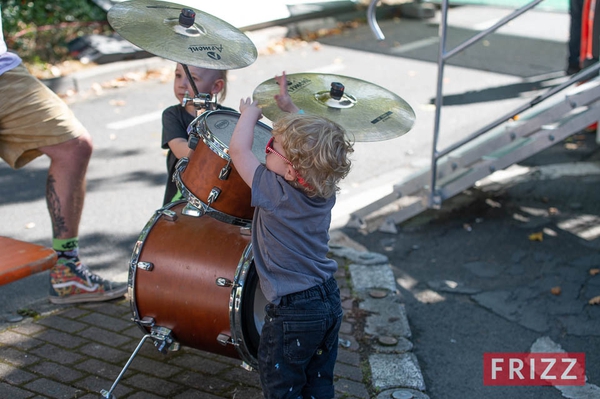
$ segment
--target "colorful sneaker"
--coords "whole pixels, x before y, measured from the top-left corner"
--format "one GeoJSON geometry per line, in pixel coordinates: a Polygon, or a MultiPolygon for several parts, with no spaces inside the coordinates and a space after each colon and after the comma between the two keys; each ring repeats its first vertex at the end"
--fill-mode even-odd
{"type": "Polygon", "coordinates": [[[50,283],[51,283],[49,300],[53,303],[58,304],[67,304],[87,302],[105,301],[115,299],[123,296],[127,290],[127,283],[118,284],[103,279],[99,276],[92,273],[87,266],[79,262],[68,261],[63,263],[59,261],[50,271],[50,283]]]}

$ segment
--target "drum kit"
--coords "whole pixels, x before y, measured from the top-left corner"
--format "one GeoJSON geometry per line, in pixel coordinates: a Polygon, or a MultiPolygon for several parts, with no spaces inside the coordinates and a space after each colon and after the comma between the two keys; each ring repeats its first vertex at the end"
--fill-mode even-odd
{"type": "MultiPolygon", "coordinates": [[[[253,63],[257,57],[256,47],[246,35],[226,22],[204,12],[178,4],[154,0],[131,0],[115,4],[108,12],[108,21],[115,31],[134,44],[153,54],[182,64],[194,91],[193,103],[197,109],[207,109],[188,126],[190,155],[179,160],[173,178],[185,198],[158,209],[143,229],[134,247],[129,266],[128,289],[133,320],[145,334],[110,389],[100,391],[104,398],[115,399],[113,391],[146,340],[150,339],[160,352],[179,350],[181,345],[241,360],[247,370],[257,369],[257,352],[267,301],[262,293],[253,262],[251,231],[253,212],[250,190],[238,174],[228,153],[230,140],[239,117],[238,113],[216,109],[216,98],[195,89],[187,65],[211,69],[224,70],[243,68],[253,63]]],[[[341,125],[352,141],[381,141],[401,136],[412,128],[416,116],[409,104],[398,96],[376,85],[346,76],[308,73],[288,74],[288,91],[294,103],[307,113],[323,116],[341,125]]],[[[282,115],[273,97],[280,91],[274,78],[260,84],[252,93],[266,117],[274,121],[282,115]]],[[[264,149],[271,136],[271,128],[258,121],[252,151],[264,163],[264,149]]]]}

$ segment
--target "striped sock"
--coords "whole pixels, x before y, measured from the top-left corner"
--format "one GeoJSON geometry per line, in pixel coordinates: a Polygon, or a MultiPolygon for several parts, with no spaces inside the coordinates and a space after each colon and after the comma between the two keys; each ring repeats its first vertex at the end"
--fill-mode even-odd
{"type": "Polygon", "coordinates": [[[77,265],[81,263],[79,259],[79,252],[78,237],[74,237],[67,239],[53,239],[53,248],[58,256],[57,264],[63,265],[69,262],[73,262],[77,265]]]}

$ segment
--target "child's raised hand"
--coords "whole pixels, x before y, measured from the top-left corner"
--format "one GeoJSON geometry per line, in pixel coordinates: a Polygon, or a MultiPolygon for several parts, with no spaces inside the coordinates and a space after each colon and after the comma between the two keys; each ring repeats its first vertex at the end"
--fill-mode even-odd
{"type": "Polygon", "coordinates": [[[258,103],[256,100],[252,101],[249,97],[245,99],[242,98],[240,101],[240,113],[253,113],[258,121],[262,116],[262,111],[260,107],[258,107],[258,103]]]}
{"type": "Polygon", "coordinates": [[[275,76],[275,80],[279,86],[279,94],[275,95],[274,98],[278,106],[282,111],[292,113],[296,113],[300,110],[293,102],[288,92],[287,83],[287,78],[284,70],[281,76],[275,76]]]}

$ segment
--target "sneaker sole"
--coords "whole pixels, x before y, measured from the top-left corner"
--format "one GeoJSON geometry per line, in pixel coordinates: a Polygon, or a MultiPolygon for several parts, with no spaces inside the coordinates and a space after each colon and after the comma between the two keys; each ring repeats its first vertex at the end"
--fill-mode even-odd
{"type": "Polygon", "coordinates": [[[70,304],[77,303],[96,302],[107,301],[123,297],[126,293],[129,287],[125,286],[125,287],[108,292],[100,294],[80,294],[69,296],[63,297],[53,296],[49,296],[49,301],[54,304],[70,304]]]}

